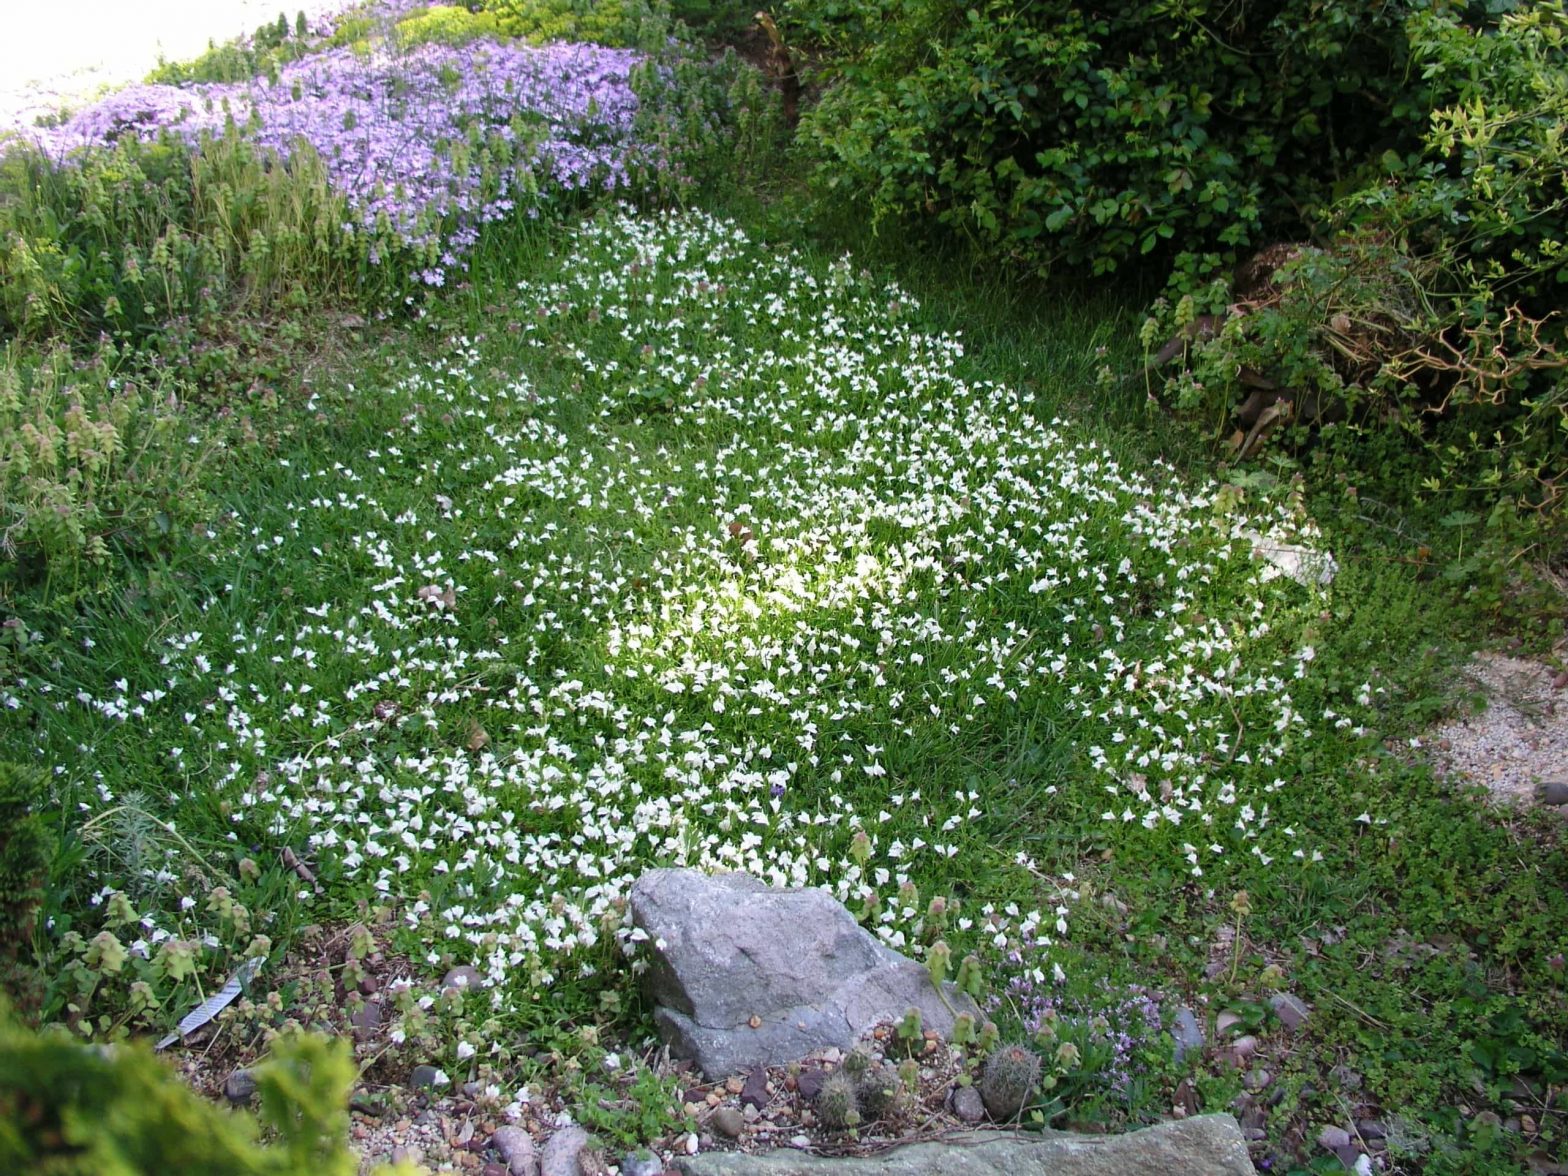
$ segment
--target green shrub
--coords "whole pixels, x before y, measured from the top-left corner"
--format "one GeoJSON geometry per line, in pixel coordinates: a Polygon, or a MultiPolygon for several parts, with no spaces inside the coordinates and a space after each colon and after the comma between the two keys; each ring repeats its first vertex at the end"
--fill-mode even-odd
{"type": "Polygon", "coordinates": [[[503,34],[524,39],[536,44],[559,41],[589,42],[614,47],[660,48],[671,34],[671,18],[668,7],[662,0],[485,0],[485,13],[494,20],[503,34]]]}
{"type": "Polygon", "coordinates": [[[1180,253],[1211,273],[1248,246],[1283,233],[1297,237],[1304,210],[1327,202],[1336,180],[1351,175],[1376,143],[1398,125],[1404,16],[1415,0],[1370,6],[1330,0],[1243,1],[1217,9],[1200,2],[1150,2],[1089,8],[1057,0],[1026,6],[1007,1],[880,0],[822,5],[810,0],[786,4],[791,35],[825,46],[827,92],[801,123],[801,144],[814,161],[817,190],[832,201],[853,197],[878,221],[893,217],[936,224],[977,244],[984,254],[1043,271],[1064,263],[1100,274],[1149,255],[1166,265],[1180,253]]]}
{"type": "Polygon", "coordinates": [[[144,1047],[97,1048],[75,1043],[63,1034],[28,1032],[0,1008],[0,1164],[5,1171],[102,1176],[141,1176],[152,1173],[199,1172],[217,1176],[293,1176],[305,1172],[350,1176],[359,1166],[347,1143],[347,1090],[355,1072],[346,1047],[307,1036],[278,1040],[269,1061],[256,1069],[263,1122],[276,1136],[268,1147],[257,1144],[257,1123],[249,1114],[226,1112],[198,1097],[144,1047]]]}
{"type": "Polygon", "coordinates": [[[31,941],[36,914],[44,896],[43,887],[49,864],[48,833],[42,813],[47,805],[47,776],[38,769],[0,761],[0,967],[16,958],[31,941]]]}
{"type": "MultiPolygon", "coordinates": [[[[1389,150],[1371,169],[1373,178],[1335,204],[1329,220],[1336,231],[1326,248],[1297,250],[1262,297],[1221,282],[1169,304],[1146,326],[1146,344],[1167,338],[1203,313],[1221,313],[1241,297],[1252,299],[1243,314],[1232,315],[1168,388],[1176,406],[1221,422],[1266,380],[1291,402],[1291,422],[1316,424],[1326,412],[1359,433],[1397,430],[1428,455],[1420,491],[1476,492],[1483,511],[1498,495],[1540,507],[1556,506],[1568,488],[1568,337],[1556,312],[1568,291],[1568,149],[1561,132],[1568,123],[1568,15],[1556,0],[1512,12],[1489,32],[1464,27],[1453,16],[1423,11],[1408,20],[1412,69],[1434,106],[1419,142],[1405,155],[1389,150]]],[[[1301,430],[1279,429],[1275,436],[1305,439],[1301,430]]]]}
{"type": "Polygon", "coordinates": [[[135,549],[151,546],[206,517],[205,500],[199,489],[199,473],[214,451],[212,440],[192,445],[189,424],[177,398],[156,381],[149,385],[117,375],[114,349],[103,349],[89,362],[80,365],[63,353],[23,360],[13,347],[0,355],[0,561],[50,569],[106,559],[112,547],[135,549]]]}
{"type": "Polygon", "coordinates": [[[493,14],[486,12],[472,12],[466,8],[449,5],[441,5],[423,10],[398,22],[393,33],[393,40],[398,48],[405,51],[426,44],[437,44],[459,46],[480,38],[500,36],[500,23],[493,14]]]}

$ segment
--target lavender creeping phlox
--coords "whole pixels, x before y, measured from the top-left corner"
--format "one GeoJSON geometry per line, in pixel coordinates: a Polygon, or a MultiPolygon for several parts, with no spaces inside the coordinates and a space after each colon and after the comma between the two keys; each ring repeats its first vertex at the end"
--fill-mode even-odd
{"type": "Polygon", "coordinates": [[[480,40],[459,47],[431,44],[409,51],[337,49],[287,65],[275,76],[238,84],[136,85],[119,91],[54,128],[11,128],[55,158],[132,135],[148,141],[170,132],[193,146],[205,135],[241,134],[285,157],[303,140],[319,154],[335,187],[345,196],[355,218],[344,230],[384,236],[431,259],[420,279],[435,286],[477,239],[479,227],[519,210],[532,217],[551,193],[625,189],[637,147],[633,132],[639,102],[629,80],[641,57],[634,51],[579,44],[517,45],[480,40]]]}

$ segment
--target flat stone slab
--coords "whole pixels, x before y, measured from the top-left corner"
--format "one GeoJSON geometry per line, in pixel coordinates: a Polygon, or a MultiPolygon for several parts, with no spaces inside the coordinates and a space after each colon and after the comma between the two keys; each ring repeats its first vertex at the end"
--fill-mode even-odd
{"type": "Polygon", "coordinates": [[[655,1005],[655,1024],[675,1055],[693,1059],[711,1080],[763,1066],[786,1064],[828,1047],[847,1049],[876,1024],[901,1018],[911,1006],[919,1011],[923,1026],[948,1037],[957,1011],[981,1018],[974,1003],[949,983],[939,995],[925,967],[882,944],[825,890],[772,888],[744,872],[712,876],[690,869],[662,869],[645,872],[630,889],[632,922],[647,933],[651,948],[647,983],[655,1005]]]}
{"type": "Polygon", "coordinates": [[[1121,1135],[1095,1136],[1046,1131],[1041,1133],[968,1132],[932,1142],[907,1145],[874,1157],[816,1157],[796,1151],[775,1151],[754,1156],[717,1152],[677,1159],[674,1167],[687,1176],[1256,1176],[1237,1120],[1227,1114],[1212,1114],[1164,1123],[1121,1135]]]}

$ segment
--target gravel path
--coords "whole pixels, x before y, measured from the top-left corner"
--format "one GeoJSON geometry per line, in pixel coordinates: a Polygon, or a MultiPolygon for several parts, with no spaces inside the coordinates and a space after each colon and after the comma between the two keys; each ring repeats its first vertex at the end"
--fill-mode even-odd
{"type": "Polygon", "coordinates": [[[299,10],[311,18],[346,8],[346,0],[50,0],[46,3],[26,5],[6,14],[0,44],[0,126],[16,119],[27,119],[97,95],[103,89],[142,79],[163,58],[178,60],[196,56],[212,41],[221,42],[250,31],[285,12],[291,24],[299,10]]]}

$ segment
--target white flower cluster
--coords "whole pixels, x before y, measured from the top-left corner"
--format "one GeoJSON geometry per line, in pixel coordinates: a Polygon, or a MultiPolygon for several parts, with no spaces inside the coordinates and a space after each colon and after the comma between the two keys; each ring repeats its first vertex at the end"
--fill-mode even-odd
{"type": "Polygon", "coordinates": [[[1016,390],[969,378],[958,338],[919,329],[913,298],[837,263],[825,272],[701,214],[654,220],[617,215],[583,227],[550,281],[518,287],[516,338],[530,376],[497,374],[481,340],[455,339],[445,362],[412,370],[380,395],[394,419],[377,449],[280,471],[300,487],[289,516],[252,519],[251,556],[298,566],[292,606],[240,621],[214,600],[204,629],[169,643],[166,678],[79,700],[112,723],[178,707],[183,746],[209,764],[203,785],[232,803],[235,821],[314,851],[320,876],[399,897],[495,980],[498,1006],[586,969],[628,935],[619,915],[630,882],[653,863],[748,870],[771,883],[824,885],[868,916],[890,944],[913,943],[926,913],[903,883],[969,888],[958,927],[997,947],[1068,930],[1068,910],[1039,888],[1041,910],[986,899],[985,872],[1034,869],[992,810],[1053,822],[1099,816],[1200,873],[1216,854],[1314,854],[1269,817],[1290,754],[1313,730],[1290,696],[1313,656],[1286,637],[1321,600],[1254,557],[1247,535],[1299,540],[1302,530],[1285,504],[1243,512],[1215,487],[1187,487],[1169,468],[1130,469],[1059,421],[1039,421],[1016,390]],[[1039,745],[1050,768],[1016,767],[1039,745]]]}

